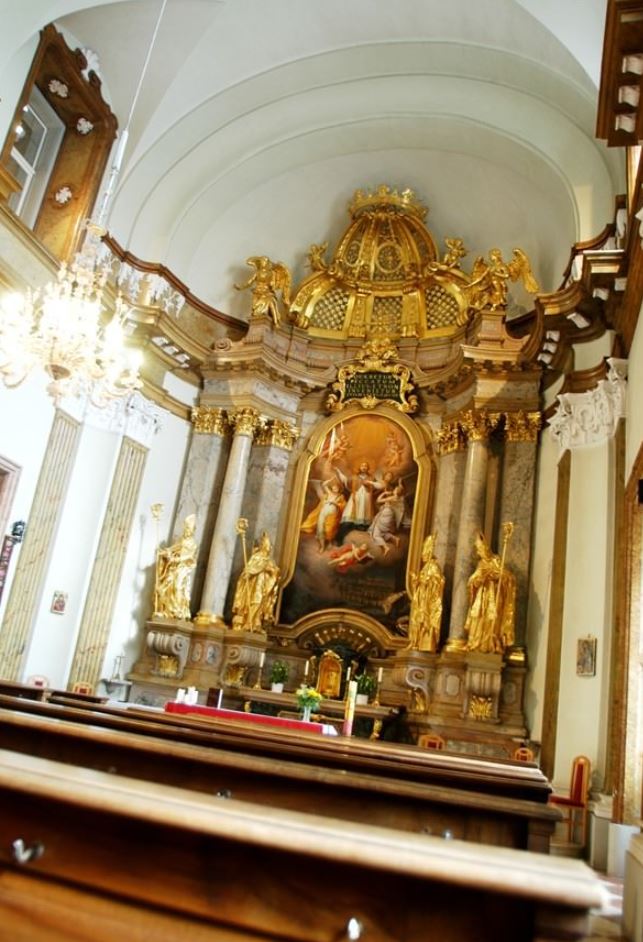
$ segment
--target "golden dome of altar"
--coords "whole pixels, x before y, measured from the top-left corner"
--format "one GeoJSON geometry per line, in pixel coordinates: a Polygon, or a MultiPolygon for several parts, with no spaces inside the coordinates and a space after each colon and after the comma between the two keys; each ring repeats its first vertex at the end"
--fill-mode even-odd
{"type": "Polygon", "coordinates": [[[436,259],[435,243],[423,222],[428,210],[416,200],[411,190],[405,190],[399,194],[382,185],[372,194],[357,191],[349,208],[353,221],[340,241],[333,259],[360,287],[374,283],[391,288],[404,288],[416,282],[418,275],[428,263],[436,259]]]}
{"type": "Polygon", "coordinates": [[[330,263],[324,260],[327,244],[311,246],[308,256],[313,273],[301,283],[290,305],[290,312],[300,327],[306,327],[312,335],[331,337],[352,337],[384,336],[393,339],[405,336],[424,336],[436,330],[451,332],[466,319],[466,302],[459,288],[469,280],[456,265],[464,251],[446,256],[442,263],[438,259],[435,243],[424,222],[428,211],[410,189],[397,190],[381,184],[373,191],[357,190],[349,207],[351,222],[340,240],[330,263]]]}

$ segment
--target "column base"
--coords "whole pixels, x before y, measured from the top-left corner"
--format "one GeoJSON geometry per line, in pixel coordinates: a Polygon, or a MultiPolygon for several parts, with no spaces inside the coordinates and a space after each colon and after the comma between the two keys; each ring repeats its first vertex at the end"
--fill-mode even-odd
{"type": "Polygon", "coordinates": [[[442,650],[442,653],[449,654],[460,654],[467,650],[467,642],[465,637],[450,637],[447,641],[442,650]]]}
{"type": "Polygon", "coordinates": [[[228,627],[222,617],[213,613],[205,611],[199,611],[194,619],[194,625],[203,628],[209,627],[225,629],[228,627]]]}

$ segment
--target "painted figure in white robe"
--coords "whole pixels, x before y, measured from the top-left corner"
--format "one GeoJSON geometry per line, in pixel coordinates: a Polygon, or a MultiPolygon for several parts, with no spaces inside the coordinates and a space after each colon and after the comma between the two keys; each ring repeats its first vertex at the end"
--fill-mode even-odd
{"type": "Polygon", "coordinates": [[[393,489],[387,488],[377,496],[376,501],[377,511],[368,531],[374,542],[382,551],[386,556],[390,550],[390,544],[399,545],[400,539],[398,533],[405,513],[404,492],[403,482],[399,482],[393,489]]]}
{"type": "Polygon", "coordinates": [[[372,477],[369,462],[362,462],[359,466],[357,473],[353,475],[350,486],[351,492],[342,515],[342,524],[351,524],[353,527],[367,529],[374,517],[374,503],[373,494],[375,490],[383,485],[372,477]]]}

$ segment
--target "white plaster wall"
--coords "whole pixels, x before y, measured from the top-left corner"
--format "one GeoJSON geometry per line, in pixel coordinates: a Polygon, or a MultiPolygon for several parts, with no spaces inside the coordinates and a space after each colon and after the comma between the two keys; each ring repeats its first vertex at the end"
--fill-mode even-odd
{"type": "Polygon", "coordinates": [[[148,454],[119,590],[102,675],[109,678],[112,674],[115,658],[124,653],[123,675],[138,657],[144,640],[144,624],[152,612],[155,552],[159,541],[166,543],[170,538],[180,482],[186,458],[191,427],[189,423],[163,410],[160,429],[154,437],[148,454]],[[150,512],[151,505],[158,502],[164,503],[164,511],[158,530],[150,512]]]}
{"type": "Polygon", "coordinates": [[[625,481],[629,478],[633,465],[643,441],[643,312],[639,317],[638,323],[630,353],[628,373],[627,421],[626,428],[626,458],[625,481]]]}
{"type": "Polygon", "coordinates": [[[84,425],[81,431],[79,444],[57,535],[55,547],[44,583],[40,607],[30,642],[22,679],[34,674],[48,676],[51,685],[61,689],[65,686],[72,660],[86,595],[120,441],[120,435],[84,425]],[[50,611],[54,591],[62,591],[68,594],[66,611],[63,615],[55,614],[50,611]]]}
{"type": "Polygon", "coordinates": [[[526,722],[532,738],[537,742],[541,740],[542,732],[549,611],[554,541],[554,534],[559,448],[549,432],[545,430],[541,437],[536,483],[535,509],[533,527],[532,553],[527,620],[527,648],[529,669],[525,697],[526,722]]]}
{"type": "MultiPolygon", "coordinates": [[[[45,391],[47,381],[43,375],[36,374],[19,387],[9,390],[0,382],[0,454],[21,467],[18,485],[8,515],[9,525],[18,520],[25,520],[28,526],[33,497],[54,414],[53,406],[45,391]]],[[[0,624],[3,616],[22,545],[15,545],[0,604],[0,624]]]]}
{"type": "Polygon", "coordinates": [[[577,449],[572,452],[562,647],[561,653],[558,727],[553,785],[558,788],[568,787],[572,761],[575,755],[583,754],[589,757],[600,781],[604,768],[604,722],[609,674],[609,654],[611,613],[612,517],[610,502],[613,442],[584,449],[577,449]],[[595,677],[578,677],[576,673],[576,648],[578,638],[588,635],[597,637],[597,668],[595,677]]]}

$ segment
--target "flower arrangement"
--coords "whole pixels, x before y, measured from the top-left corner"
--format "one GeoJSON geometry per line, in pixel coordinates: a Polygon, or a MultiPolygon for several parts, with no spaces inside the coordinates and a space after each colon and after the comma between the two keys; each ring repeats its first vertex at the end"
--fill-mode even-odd
{"type": "Polygon", "coordinates": [[[270,683],[283,683],[288,679],[289,669],[286,662],[279,660],[275,660],[272,664],[270,674],[270,683]]]}
{"type": "Polygon", "coordinates": [[[374,676],[366,673],[364,673],[355,677],[357,684],[357,692],[369,696],[376,690],[377,683],[374,676]]]}
{"type": "Polygon", "coordinates": [[[295,695],[297,700],[298,707],[302,710],[312,710],[317,709],[322,699],[321,693],[315,688],[305,685],[301,685],[296,691],[295,695]]]}

